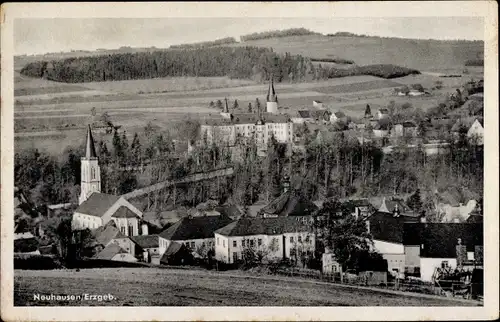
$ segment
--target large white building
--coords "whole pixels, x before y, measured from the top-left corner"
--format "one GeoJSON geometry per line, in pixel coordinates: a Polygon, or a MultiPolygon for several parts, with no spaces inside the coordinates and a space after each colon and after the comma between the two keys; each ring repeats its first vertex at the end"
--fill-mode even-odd
{"type": "Polygon", "coordinates": [[[315,237],[309,226],[303,222],[302,218],[298,217],[278,217],[276,218],[243,218],[215,231],[215,257],[219,261],[231,264],[243,259],[243,253],[247,248],[252,249],[256,252],[261,254],[265,260],[276,260],[288,258],[295,261],[299,261],[309,256],[313,256],[315,249],[315,237]]]}

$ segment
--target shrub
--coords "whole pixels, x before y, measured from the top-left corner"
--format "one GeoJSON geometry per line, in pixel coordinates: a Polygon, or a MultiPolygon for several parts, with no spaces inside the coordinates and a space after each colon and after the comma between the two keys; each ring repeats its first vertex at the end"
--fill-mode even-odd
{"type": "Polygon", "coordinates": [[[470,60],[467,60],[464,65],[467,66],[477,66],[481,67],[484,66],[484,59],[474,59],[470,60]]]}

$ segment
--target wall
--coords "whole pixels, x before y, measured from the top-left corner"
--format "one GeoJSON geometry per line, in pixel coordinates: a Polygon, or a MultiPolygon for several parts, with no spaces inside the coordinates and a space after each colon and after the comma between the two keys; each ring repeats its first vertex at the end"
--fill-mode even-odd
{"type": "Polygon", "coordinates": [[[402,244],[394,243],[385,241],[377,240],[373,239],[374,245],[374,247],[377,251],[378,252],[382,254],[404,254],[405,250],[404,245],[402,244]]]}
{"type": "Polygon", "coordinates": [[[114,243],[118,245],[126,251],[133,256],[135,256],[135,243],[131,240],[128,238],[115,238],[110,241],[110,243],[114,243]]]}
{"type": "Polygon", "coordinates": [[[84,214],[76,212],[73,214],[72,221],[72,229],[75,230],[83,229],[87,228],[91,229],[95,229],[101,226],[102,226],[102,219],[99,217],[84,214]]]}
{"type": "Polygon", "coordinates": [[[420,259],[421,267],[420,269],[421,273],[421,279],[425,281],[431,281],[436,267],[441,267],[442,260],[443,261],[448,261],[448,265],[453,269],[456,268],[457,264],[456,262],[456,258],[422,258],[420,259]]]}
{"type": "Polygon", "coordinates": [[[91,159],[81,158],[81,189],[79,199],[79,204],[80,204],[87,200],[91,193],[101,191],[100,174],[100,168],[98,164],[98,158],[91,159]],[[90,175],[93,174],[93,176],[90,175]]]}
{"type": "Polygon", "coordinates": [[[420,267],[421,266],[420,259],[420,245],[412,246],[406,246],[406,244],[404,248],[405,258],[405,268],[407,267],[412,269],[416,267],[420,267]]]}
{"type": "MultiPolygon", "coordinates": [[[[120,206],[124,206],[126,207],[133,212],[138,215],[139,218],[142,218],[142,212],[135,207],[122,197],[116,201],[105,213],[101,218],[102,218],[102,225],[104,225],[111,220],[112,216],[120,206]]],[[[138,226],[137,229],[134,234],[137,235],[138,233],[138,226]]]]}
{"type": "Polygon", "coordinates": [[[211,247],[212,246],[214,242],[214,238],[199,239],[185,240],[168,240],[161,237],[159,237],[159,250],[161,255],[163,255],[166,250],[170,245],[172,242],[176,242],[187,246],[185,247],[192,248],[192,251],[196,251],[199,248],[203,247],[204,244],[206,248],[207,247],[211,247]]]}
{"type": "Polygon", "coordinates": [[[138,219],[136,218],[112,218],[112,219],[116,224],[117,227],[124,235],[129,236],[129,230],[128,228],[130,224],[132,227],[132,236],[136,236],[139,235],[138,226],[139,226],[138,219]]]}
{"type": "Polygon", "coordinates": [[[136,258],[129,254],[123,253],[119,253],[121,254],[117,254],[111,259],[114,261],[135,262],[139,261],[136,258]]]}
{"type": "Polygon", "coordinates": [[[399,273],[403,273],[405,270],[405,254],[403,253],[401,254],[382,254],[383,258],[387,260],[388,266],[388,271],[392,273],[393,269],[397,269],[399,273]]]}

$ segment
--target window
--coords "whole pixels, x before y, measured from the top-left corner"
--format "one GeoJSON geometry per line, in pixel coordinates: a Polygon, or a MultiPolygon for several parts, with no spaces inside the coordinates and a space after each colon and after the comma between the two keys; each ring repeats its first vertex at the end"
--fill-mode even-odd
{"type": "Polygon", "coordinates": [[[243,238],[242,243],[242,247],[245,247],[245,241],[243,238]]]}
{"type": "Polygon", "coordinates": [[[305,240],[308,244],[310,241],[309,235],[307,235],[305,239],[305,240]]]}
{"type": "Polygon", "coordinates": [[[225,247],[225,240],[223,240],[223,247],[225,247]]]}
{"type": "Polygon", "coordinates": [[[233,247],[237,247],[237,241],[233,241],[233,247]]]}
{"type": "Polygon", "coordinates": [[[293,243],[294,241],[294,240],[293,236],[290,236],[290,243],[293,243]]]}
{"type": "Polygon", "coordinates": [[[125,234],[125,227],[121,226],[123,227],[120,227],[120,230],[122,234],[125,234]]]}
{"type": "Polygon", "coordinates": [[[195,247],[195,242],[191,242],[190,245],[193,250],[195,247]]]}
{"type": "Polygon", "coordinates": [[[261,246],[262,244],[262,240],[260,237],[258,240],[258,246],[261,246]]]}
{"type": "Polygon", "coordinates": [[[252,240],[254,239],[250,240],[250,247],[253,247],[254,245],[254,240],[252,240]]]}
{"type": "Polygon", "coordinates": [[[299,235],[298,237],[298,241],[299,243],[302,242],[302,236],[299,235]]]}
{"type": "Polygon", "coordinates": [[[95,169],[93,166],[91,169],[91,179],[95,179],[96,176],[95,169]]]}
{"type": "Polygon", "coordinates": [[[202,242],[202,247],[205,247],[205,242],[202,242]]]}
{"type": "Polygon", "coordinates": [[[238,260],[238,253],[237,252],[233,252],[233,263],[237,262],[238,260]]]}
{"type": "Polygon", "coordinates": [[[133,230],[133,226],[130,224],[129,223],[128,230],[128,236],[132,236],[134,235],[133,230]]]}

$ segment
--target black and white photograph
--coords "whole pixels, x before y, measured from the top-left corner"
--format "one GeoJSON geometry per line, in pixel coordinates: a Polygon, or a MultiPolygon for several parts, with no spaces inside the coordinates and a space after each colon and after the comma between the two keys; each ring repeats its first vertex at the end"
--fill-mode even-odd
{"type": "MultiPolygon", "coordinates": [[[[220,307],[214,318],[221,320],[234,316],[220,310],[246,307],[244,319],[259,320],[258,309],[265,307],[273,320],[336,319],[340,316],[275,313],[272,308],[325,309],[347,307],[403,308],[411,319],[423,319],[442,307],[482,312],[485,319],[498,317],[498,258],[498,61],[497,38],[496,2],[459,2],[453,3],[413,3],[405,13],[405,3],[312,3],[309,12],[305,3],[206,3],[166,4],[87,4],[65,4],[60,11],[50,11],[57,4],[34,4],[30,14],[20,13],[22,4],[8,4],[1,9],[8,19],[2,26],[2,75],[2,105],[2,296],[10,297],[2,306],[2,320],[18,316],[5,308],[19,309],[43,306],[52,315],[59,306],[109,310],[106,320],[154,318],[117,311],[119,307],[185,307],[220,307]],[[12,35],[5,38],[5,24],[12,35]],[[141,5],[151,16],[137,10],[141,5]]],[[[105,319],[97,313],[68,314],[55,320],[105,319]]],[[[154,319],[213,319],[205,313],[183,318],[161,313],[154,319]]],[[[392,319],[383,315],[363,317],[363,310],[352,310],[359,319],[392,319]]],[[[476,316],[454,314],[447,319],[476,316]]],[[[37,321],[37,314],[23,317],[37,321]]]]}

